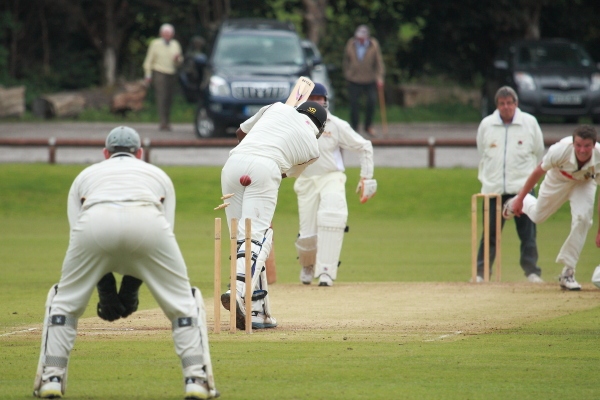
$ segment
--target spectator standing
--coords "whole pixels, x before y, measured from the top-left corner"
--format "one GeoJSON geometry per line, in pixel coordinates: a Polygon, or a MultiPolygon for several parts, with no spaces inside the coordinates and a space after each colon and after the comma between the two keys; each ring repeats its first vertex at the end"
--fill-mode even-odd
{"type": "MultiPolygon", "coordinates": [[[[495,100],[497,109],[480,123],[477,134],[477,147],[480,157],[478,178],[482,184],[481,193],[488,194],[494,193],[501,194],[503,204],[516,195],[532,172],[542,159],[544,152],[544,145],[542,131],[535,117],[518,109],[518,96],[512,88],[505,86],[496,91],[495,100]]],[[[536,226],[526,214],[515,219],[516,229],[521,242],[520,253],[520,264],[529,282],[541,283],[541,268],[537,266],[538,256],[536,237],[536,226]]],[[[490,213],[489,242],[490,265],[494,262],[496,249],[496,213],[490,213]]],[[[477,282],[483,281],[484,257],[483,252],[484,244],[482,237],[477,260],[477,282]]],[[[494,210],[496,206],[496,199],[492,198],[490,202],[490,209],[494,210]]],[[[501,219],[502,229],[506,220],[501,219]]]]}
{"type": "Polygon", "coordinates": [[[353,130],[358,131],[360,116],[361,97],[365,96],[365,115],[364,126],[366,134],[373,137],[375,133],[372,124],[375,106],[377,99],[377,91],[379,87],[383,88],[385,69],[379,43],[376,39],[370,36],[369,28],[365,25],[359,25],[356,30],[354,36],[347,41],[343,58],[343,71],[347,84],[350,107],[350,124],[353,130]]]}
{"type": "Polygon", "coordinates": [[[160,28],[159,32],[160,38],[152,40],[148,49],[143,65],[146,84],[152,82],[160,121],[160,131],[171,131],[170,119],[170,115],[174,92],[177,80],[176,77],[177,68],[182,64],[184,58],[182,52],[180,44],[174,39],[175,31],[174,27],[169,24],[163,24],[160,28]]]}

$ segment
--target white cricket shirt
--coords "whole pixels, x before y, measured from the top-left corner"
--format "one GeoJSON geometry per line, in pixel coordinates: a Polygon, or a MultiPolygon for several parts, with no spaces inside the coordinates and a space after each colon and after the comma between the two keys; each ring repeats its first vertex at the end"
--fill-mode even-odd
{"type": "Polygon", "coordinates": [[[303,168],[290,170],[293,166],[303,166],[319,158],[319,148],[316,136],[318,131],[314,124],[309,117],[296,111],[293,107],[278,102],[261,108],[256,114],[241,124],[240,127],[247,135],[235,148],[231,150],[230,155],[237,154],[242,154],[260,156],[274,160],[280,168],[281,173],[285,173],[289,176],[297,176],[303,168]]]}
{"type": "Polygon", "coordinates": [[[174,228],[175,210],[175,191],[171,180],[166,173],[159,168],[134,157],[133,155],[125,153],[117,153],[110,158],[86,168],[76,177],[70,189],[68,201],[68,217],[71,228],[76,225],[80,212],[100,203],[145,203],[154,205],[162,211],[173,229],[174,228]]]}
{"type": "Polygon", "coordinates": [[[301,176],[308,177],[326,174],[332,172],[340,171],[344,172],[345,169],[341,150],[350,150],[358,152],[361,166],[360,176],[367,179],[371,179],[374,173],[373,152],[372,142],[365,139],[352,129],[349,123],[329,113],[324,132],[318,140],[320,155],[319,159],[305,169],[301,176]]]}

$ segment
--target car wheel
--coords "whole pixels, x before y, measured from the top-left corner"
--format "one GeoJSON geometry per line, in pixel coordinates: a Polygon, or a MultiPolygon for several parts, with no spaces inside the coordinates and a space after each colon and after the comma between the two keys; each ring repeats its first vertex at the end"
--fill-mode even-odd
{"type": "Polygon", "coordinates": [[[198,107],[196,114],[195,122],[194,127],[194,132],[198,138],[209,138],[214,137],[219,135],[219,129],[215,123],[212,118],[209,117],[207,112],[204,107],[198,107]]]}

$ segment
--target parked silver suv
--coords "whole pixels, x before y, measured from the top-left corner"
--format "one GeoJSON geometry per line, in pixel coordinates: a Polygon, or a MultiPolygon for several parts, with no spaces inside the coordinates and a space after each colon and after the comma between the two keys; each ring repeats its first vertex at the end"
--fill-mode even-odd
{"type": "Polygon", "coordinates": [[[523,40],[514,42],[501,49],[494,60],[493,66],[487,75],[482,95],[482,115],[486,116],[495,109],[494,96],[498,88],[507,85],[515,89],[519,97],[519,108],[536,116],[555,116],[564,117],[568,122],[575,123],[581,117],[591,117],[594,123],[600,123],[600,69],[583,47],[576,43],[562,39],[543,39],[539,40],[523,40]]]}

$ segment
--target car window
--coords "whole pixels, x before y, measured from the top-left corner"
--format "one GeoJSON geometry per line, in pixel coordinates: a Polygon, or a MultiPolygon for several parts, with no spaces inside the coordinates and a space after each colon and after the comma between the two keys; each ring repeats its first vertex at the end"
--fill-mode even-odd
{"type": "Polygon", "coordinates": [[[520,47],[516,54],[516,66],[521,67],[588,67],[593,64],[592,60],[584,50],[578,46],[566,44],[540,44],[520,47]]]}
{"type": "Polygon", "coordinates": [[[302,50],[296,38],[292,36],[240,35],[222,35],[217,44],[213,57],[213,62],[217,65],[227,66],[238,65],[302,65],[304,61],[302,50]]]}

